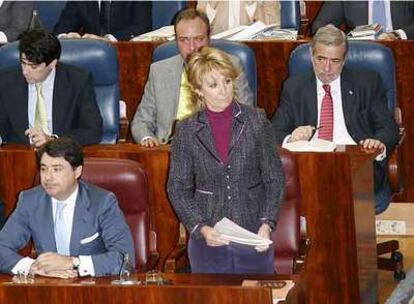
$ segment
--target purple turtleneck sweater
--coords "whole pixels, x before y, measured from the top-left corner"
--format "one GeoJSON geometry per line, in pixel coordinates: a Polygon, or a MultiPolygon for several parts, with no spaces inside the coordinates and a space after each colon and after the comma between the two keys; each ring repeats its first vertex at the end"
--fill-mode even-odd
{"type": "Polygon", "coordinates": [[[231,103],[224,111],[220,112],[214,112],[207,109],[206,110],[208,121],[211,128],[217,152],[223,164],[227,162],[230,139],[232,121],[233,107],[233,103],[231,103]]]}

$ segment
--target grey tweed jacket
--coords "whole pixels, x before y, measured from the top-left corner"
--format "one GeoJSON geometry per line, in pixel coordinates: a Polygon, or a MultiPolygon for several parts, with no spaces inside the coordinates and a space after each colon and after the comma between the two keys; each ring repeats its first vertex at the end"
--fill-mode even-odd
{"type": "Polygon", "coordinates": [[[279,156],[277,154],[270,123],[265,116],[264,111],[235,102],[228,159],[226,164],[222,163],[216,151],[215,144],[205,111],[199,112],[193,116],[181,122],[177,127],[176,135],[171,145],[170,168],[167,188],[170,200],[179,218],[190,232],[203,225],[213,225],[225,216],[243,227],[257,227],[263,217],[276,222],[278,212],[284,186],[284,177],[279,156]]]}

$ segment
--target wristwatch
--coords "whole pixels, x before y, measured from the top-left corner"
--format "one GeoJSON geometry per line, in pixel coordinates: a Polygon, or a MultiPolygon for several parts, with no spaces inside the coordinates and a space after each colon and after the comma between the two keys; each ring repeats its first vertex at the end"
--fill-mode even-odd
{"type": "Polygon", "coordinates": [[[80,258],[78,257],[73,257],[72,259],[72,263],[73,269],[79,270],[78,269],[80,265],[80,258]]]}

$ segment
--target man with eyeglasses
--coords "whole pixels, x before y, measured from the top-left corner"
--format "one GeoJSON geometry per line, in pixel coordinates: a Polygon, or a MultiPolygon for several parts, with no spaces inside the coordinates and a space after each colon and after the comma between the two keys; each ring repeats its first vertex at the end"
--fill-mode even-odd
{"type": "MultiPolygon", "coordinates": [[[[174,26],[175,30],[177,47],[180,54],[155,63],[151,64],[148,80],[146,84],[144,94],[138,107],[131,125],[131,131],[135,141],[146,147],[152,147],[157,146],[161,143],[168,143],[172,135],[174,122],[192,114],[192,108],[190,102],[191,98],[189,85],[185,68],[185,62],[193,52],[197,51],[209,44],[210,26],[208,18],[204,13],[193,9],[187,9],[180,12],[176,17],[174,26]]],[[[254,99],[245,75],[243,71],[237,81],[237,92],[238,100],[242,103],[252,105],[254,99]]],[[[233,62],[242,70],[241,65],[237,58],[232,57],[233,62]]]]}
{"type": "Polygon", "coordinates": [[[348,70],[343,67],[348,45],[346,36],[343,32],[332,25],[328,25],[319,29],[313,38],[310,49],[313,71],[294,76],[285,81],[281,95],[279,106],[272,120],[278,143],[292,142],[302,140],[309,140],[313,137],[328,140],[338,144],[353,145],[357,144],[369,149],[381,149],[382,153],[378,155],[374,165],[374,187],[375,193],[376,211],[381,212],[387,207],[391,196],[391,192],[386,173],[386,156],[390,154],[398,140],[398,128],[392,115],[388,109],[385,89],[378,74],[364,70],[348,70]]]}
{"type": "Polygon", "coordinates": [[[0,70],[0,135],[3,143],[31,144],[37,148],[54,138],[64,135],[71,136],[83,145],[99,143],[102,135],[102,119],[97,105],[93,83],[90,73],[77,67],[59,62],[61,47],[59,40],[53,35],[42,30],[31,30],[23,34],[18,45],[21,66],[0,70]]]}

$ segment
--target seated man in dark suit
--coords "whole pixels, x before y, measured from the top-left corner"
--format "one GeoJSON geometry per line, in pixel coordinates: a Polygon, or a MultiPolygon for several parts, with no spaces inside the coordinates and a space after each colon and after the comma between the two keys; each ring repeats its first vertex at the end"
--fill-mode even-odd
{"type": "Polygon", "coordinates": [[[414,1],[398,1],[376,0],[374,1],[325,1],[320,10],[312,25],[312,34],[316,33],[319,28],[328,24],[332,24],[338,26],[342,24],[346,26],[347,31],[352,30],[355,26],[376,23],[382,24],[383,33],[379,35],[378,39],[387,39],[391,40],[400,39],[414,39],[414,1]]]}
{"type": "Polygon", "coordinates": [[[10,42],[17,40],[20,34],[27,30],[31,19],[33,8],[33,1],[0,1],[0,44],[10,42]]]}
{"type": "Polygon", "coordinates": [[[313,71],[292,77],[285,81],[282,92],[279,106],[272,120],[278,143],[302,140],[309,140],[316,131],[314,136],[340,144],[353,145],[357,144],[369,149],[379,149],[383,152],[378,156],[374,164],[374,181],[376,208],[377,213],[383,211],[388,206],[391,195],[391,191],[386,172],[387,160],[386,156],[390,154],[398,141],[398,129],[392,114],[387,107],[387,101],[384,88],[378,75],[373,72],[361,70],[347,70],[343,68],[347,50],[347,39],[344,33],[332,25],[328,25],[318,30],[312,40],[311,45],[313,71]],[[317,126],[321,129],[316,130],[317,126]]]}
{"type": "Polygon", "coordinates": [[[52,35],[40,30],[34,30],[24,33],[19,43],[19,48],[21,67],[1,70],[0,75],[0,135],[4,143],[32,143],[35,147],[39,147],[52,138],[64,135],[70,135],[83,145],[100,143],[102,133],[102,120],[96,100],[95,93],[91,76],[87,71],[76,67],[58,62],[61,52],[61,46],[59,40],[52,35]]]}
{"type": "Polygon", "coordinates": [[[44,276],[64,278],[70,278],[80,276],[101,276],[118,274],[123,260],[123,255],[128,254],[134,266],[134,250],[131,233],[114,194],[103,189],[79,180],[82,173],[83,161],[82,147],[72,139],[64,137],[46,143],[37,153],[41,185],[21,192],[15,209],[0,232],[0,271],[9,273],[28,272],[44,276]],[[25,246],[31,238],[37,255],[36,259],[21,256],[18,251],[25,246]]]}
{"type": "Polygon", "coordinates": [[[55,34],[60,38],[81,38],[104,39],[113,41],[122,40],[129,40],[133,37],[152,30],[152,26],[151,1],[109,1],[68,1],[54,29],[55,34]]]}

